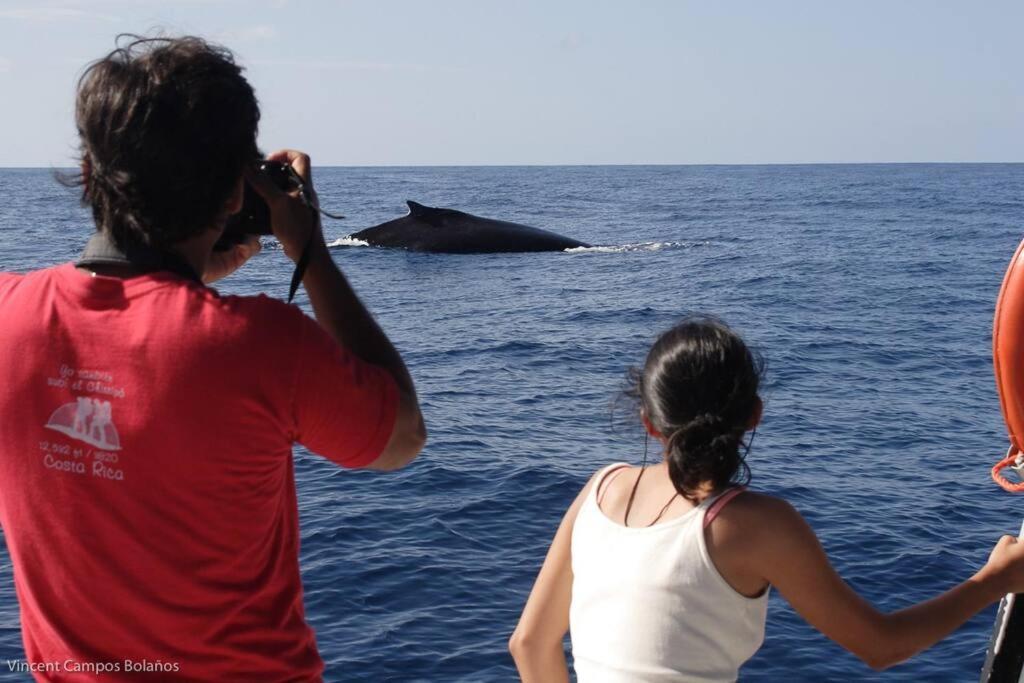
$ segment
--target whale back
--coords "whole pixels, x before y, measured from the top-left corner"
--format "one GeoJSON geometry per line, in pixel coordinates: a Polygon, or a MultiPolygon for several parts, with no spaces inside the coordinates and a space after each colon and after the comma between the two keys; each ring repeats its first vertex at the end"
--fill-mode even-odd
{"type": "Polygon", "coordinates": [[[453,209],[427,206],[408,200],[409,213],[405,216],[356,233],[351,236],[375,246],[404,248],[409,250],[442,253],[480,253],[556,251],[588,245],[555,233],[530,226],[476,216],[453,209]]]}

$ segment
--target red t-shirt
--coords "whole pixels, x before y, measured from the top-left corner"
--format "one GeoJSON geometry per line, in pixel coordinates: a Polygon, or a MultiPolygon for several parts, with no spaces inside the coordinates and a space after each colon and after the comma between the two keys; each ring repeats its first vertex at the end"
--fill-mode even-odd
{"type": "Polygon", "coordinates": [[[69,264],[20,276],[0,274],[0,521],[12,559],[26,654],[38,681],[316,681],[323,670],[312,629],[305,622],[297,552],[300,543],[291,446],[295,441],[345,467],[365,467],[381,453],[390,435],[397,411],[398,391],[390,374],[351,355],[299,309],[270,298],[225,296],[165,272],[123,279],[90,276],[69,264]]]}

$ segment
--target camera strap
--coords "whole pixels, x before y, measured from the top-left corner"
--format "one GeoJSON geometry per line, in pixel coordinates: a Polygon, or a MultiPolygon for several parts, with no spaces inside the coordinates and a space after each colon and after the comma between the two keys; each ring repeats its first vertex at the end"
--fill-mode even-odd
{"type": "Polygon", "coordinates": [[[301,255],[295,266],[291,280],[287,303],[291,303],[303,279],[310,260],[316,230],[314,229],[310,234],[304,247],[301,255]]]}
{"type": "MultiPolygon", "coordinates": [[[[121,249],[107,233],[99,231],[90,238],[75,266],[86,268],[94,266],[129,266],[144,273],[159,271],[167,271],[205,286],[201,278],[185,260],[176,254],[138,245],[121,249]]],[[[303,279],[310,260],[315,232],[311,234],[293,271],[287,302],[291,303],[303,279]]]]}
{"type": "Polygon", "coordinates": [[[90,239],[75,265],[79,267],[88,268],[92,266],[129,266],[143,272],[167,271],[202,285],[202,279],[186,260],[176,254],[140,245],[131,245],[123,249],[117,245],[110,235],[103,231],[98,231],[90,239]]]}

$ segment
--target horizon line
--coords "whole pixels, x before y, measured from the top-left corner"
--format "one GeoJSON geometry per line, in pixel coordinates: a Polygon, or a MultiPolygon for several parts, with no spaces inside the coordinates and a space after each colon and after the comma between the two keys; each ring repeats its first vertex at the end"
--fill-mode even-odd
{"type": "MultiPolygon", "coordinates": [[[[314,164],[314,168],[506,168],[625,167],[699,167],[713,166],[736,167],[781,166],[885,166],[908,165],[1017,165],[1024,164],[1024,159],[1014,161],[873,161],[869,162],[853,161],[768,162],[745,162],[741,163],[715,162],[704,163],[696,162],[638,162],[616,163],[397,163],[375,164],[314,164]]],[[[76,166],[57,166],[49,164],[34,164],[32,165],[0,165],[0,170],[74,170],[76,166]]]]}

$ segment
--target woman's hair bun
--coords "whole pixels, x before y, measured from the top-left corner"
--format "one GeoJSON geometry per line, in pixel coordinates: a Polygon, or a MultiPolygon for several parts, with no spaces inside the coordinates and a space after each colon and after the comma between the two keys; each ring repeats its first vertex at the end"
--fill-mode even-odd
{"type": "Polygon", "coordinates": [[[744,430],[735,426],[721,416],[710,413],[701,413],[682,425],[670,437],[666,445],[666,452],[670,476],[677,489],[690,495],[704,483],[710,482],[714,488],[720,488],[732,480],[734,476],[744,465],[740,450],[744,430]]]}

